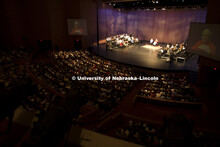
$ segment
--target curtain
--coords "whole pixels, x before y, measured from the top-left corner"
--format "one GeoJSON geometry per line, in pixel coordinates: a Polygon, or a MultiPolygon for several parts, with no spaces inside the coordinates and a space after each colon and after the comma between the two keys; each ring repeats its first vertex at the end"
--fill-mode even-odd
{"type": "Polygon", "coordinates": [[[105,38],[111,36],[119,34],[128,33],[128,34],[133,33],[141,40],[150,40],[151,38],[156,39],[160,42],[169,43],[181,43],[187,40],[189,32],[190,24],[192,22],[196,22],[205,23],[206,19],[206,14],[207,10],[206,8],[186,9],[187,8],[179,9],[155,10],[130,10],[130,11],[123,9],[114,9],[110,6],[106,4],[99,5],[99,32],[100,40],[105,38]]]}

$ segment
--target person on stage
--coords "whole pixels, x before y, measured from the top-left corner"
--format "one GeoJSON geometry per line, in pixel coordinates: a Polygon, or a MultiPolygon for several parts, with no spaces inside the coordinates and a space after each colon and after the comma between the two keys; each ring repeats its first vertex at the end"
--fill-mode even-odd
{"type": "Polygon", "coordinates": [[[108,51],[109,47],[109,42],[106,42],[106,51],[108,51]]]}
{"type": "Polygon", "coordinates": [[[154,46],[157,45],[158,41],[157,39],[156,39],[153,44],[154,46]]]}

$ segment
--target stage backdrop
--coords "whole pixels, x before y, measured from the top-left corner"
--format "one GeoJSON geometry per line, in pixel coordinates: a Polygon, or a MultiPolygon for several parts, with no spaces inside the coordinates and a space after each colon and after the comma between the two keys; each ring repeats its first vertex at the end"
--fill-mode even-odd
{"type": "Polygon", "coordinates": [[[157,10],[130,10],[130,11],[122,9],[114,9],[110,6],[106,4],[100,4],[99,7],[99,32],[100,40],[113,35],[125,33],[133,33],[141,40],[150,40],[151,38],[155,39],[158,38],[159,42],[170,43],[181,43],[187,39],[188,37],[190,25],[191,22],[200,22],[204,23],[206,20],[206,14],[207,10],[206,8],[186,9],[179,9],[157,10]]]}

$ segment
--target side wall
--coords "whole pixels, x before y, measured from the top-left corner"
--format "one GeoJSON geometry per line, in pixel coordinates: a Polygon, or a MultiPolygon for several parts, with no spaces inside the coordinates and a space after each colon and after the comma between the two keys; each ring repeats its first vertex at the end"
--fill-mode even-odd
{"type": "Polygon", "coordinates": [[[37,40],[52,40],[53,47],[57,47],[61,49],[73,49],[73,39],[82,39],[83,47],[85,48],[89,47],[95,41],[96,37],[96,3],[92,0],[82,0],[78,1],[68,0],[9,0],[2,0],[0,3],[0,12],[1,22],[0,26],[1,32],[0,37],[2,38],[0,44],[0,49],[7,49],[18,48],[22,45],[25,46],[29,46],[37,47],[37,40]],[[67,30],[67,18],[78,19],[87,19],[88,29],[88,36],[83,37],[79,36],[72,36],[68,35],[67,30]],[[25,37],[26,41],[23,40],[25,37]]]}

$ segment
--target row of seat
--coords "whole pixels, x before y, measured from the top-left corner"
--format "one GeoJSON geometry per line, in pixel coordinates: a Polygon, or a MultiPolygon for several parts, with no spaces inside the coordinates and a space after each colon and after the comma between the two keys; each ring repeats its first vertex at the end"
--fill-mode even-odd
{"type": "Polygon", "coordinates": [[[192,87],[189,82],[187,77],[183,75],[173,74],[164,74],[160,75],[157,76],[159,76],[159,80],[155,81],[146,81],[145,85],[144,86],[139,92],[138,95],[142,97],[159,99],[168,100],[178,101],[185,102],[200,102],[200,99],[195,97],[193,88],[192,87]]]}
{"type": "Polygon", "coordinates": [[[42,82],[46,83],[50,87],[54,89],[60,93],[64,95],[71,89],[84,89],[84,91],[88,96],[88,100],[87,105],[91,105],[96,107],[99,109],[110,110],[118,104],[123,98],[126,94],[133,86],[136,81],[126,81],[106,80],[102,81],[96,80],[81,81],[83,80],[72,80],[73,76],[77,77],[82,76],[93,77],[100,76],[104,77],[113,76],[129,76],[138,75],[139,72],[128,66],[121,65],[107,60],[97,56],[93,55],[86,51],[58,51],[52,53],[51,62],[53,63],[49,64],[35,63],[29,65],[28,67],[33,75],[42,82]]]}

